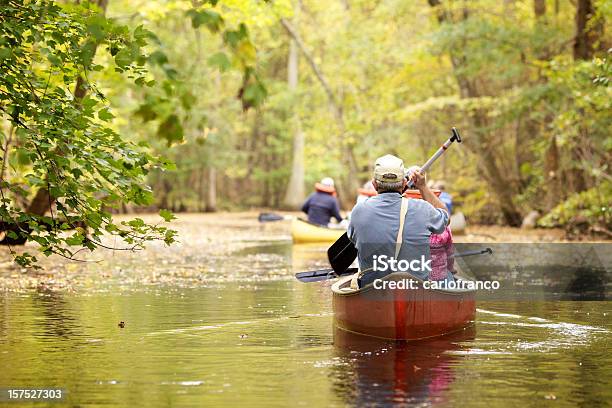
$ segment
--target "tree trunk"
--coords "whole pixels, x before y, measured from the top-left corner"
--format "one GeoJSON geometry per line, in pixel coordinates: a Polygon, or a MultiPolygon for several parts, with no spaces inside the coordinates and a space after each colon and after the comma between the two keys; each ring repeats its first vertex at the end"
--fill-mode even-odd
{"type": "Polygon", "coordinates": [[[545,177],[547,181],[546,186],[547,199],[546,200],[546,210],[549,211],[560,202],[562,198],[560,181],[559,166],[559,152],[555,135],[551,137],[550,143],[545,154],[545,161],[544,165],[545,173],[545,177]]]}
{"type": "MultiPolygon", "coordinates": [[[[593,58],[597,45],[601,38],[603,33],[603,22],[592,20],[596,15],[595,7],[592,0],[578,0],[575,17],[575,26],[576,26],[573,50],[573,56],[575,61],[584,60],[589,60],[593,58]]],[[[570,184],[574,192],[579,192],[584,191],[587,187],[587,182],[585,172],[581,165],[582,157],[580,150],[581,140],[579,139],[571,152],[571,159],[574,167],[570,173],[570,184]]]]}
{"type": "Polygon", "coordinates": [[[0,181],[6,181],[4,174],[7,167],[8,153],[10,149],[14,132],[14,126],[12,123],[9,128],[8,135],[5,141],[3,148],[2,162],[0,170],[0,181]]]}
{"type": "Polygon", "coordinates": [[[201,212],[205,211],[206,207],[206,196],[207,192],[206,187],[207,183],[206,182],[206,169],[203,167],[199,169],[199,178],[198,201],[198,207],[196,211],[201,212]]]}
{"type": "MultiPolygon", "coordinates": [[[[304,135],[302,131],[300,119],[297,113],[293,114],[293,141],[291,174],[283,201],[283,206],[289,209],[297,209],[303,203],[305,196],[305,185],[304,142],[304,135]]],[[[288,88],[294,97],[297,89],[299,75],[299,50],[295,39],[290,37],[289,51],[287,68],[288,72],[288,88]]],[[[299,4],[296,9],[296,14],[299,10],[299,4]]]]}
{"type": "Polygon", "coordinates": [[[216,167],[210,166],[208,170],[208,188],[207,195],[206,212],[216,212],[217,208],[217,202],[216,179],[216,167]]]}
{"type": "Polygon", "coordinates": [[[299,119],[295,120],[295,130],[293,142],[293,154],[291,174],[289,182],[283,202],[283,206],[292,209],[296,209],[300,207],[305,197],[305,174],[304,151],[305,140],[304,139],[304,134],[301,129],[299,119]]]}
{"type": "Polygon", "coordinates": [[[602,34],[603,24],[599,21],[590,21],[595,15],[595,9],[592,0],[578,0],[575,17],[576,30],[573,51],[574,60],[590,60],[593,56],[595,51],[595,47],[602,34]]]}
{"type": "MultiPolygon", "coordinates": [[[[50,209],[53,202],[53,198],[50,195],[49,191],[45,188],[40,188],[30,203],[27,209],[28,213],[41,216],[46,214],[50,209]]],[[[87,90],[85,87],[85,82],[81,74],[77,79],[74,92],[75,98],[75,102],[78,103],[85,97],[87,90]]],[[[104,15],[107,9],[109,0],[95,0],[94,2],[101,10],[101,14],[104,15]]],[[[96,48],[98,47],[94,47],[93,53],[95,56],[96,48]]]]}
{"type": "Polygon", "coordinates": [[[344,120],[343,111],[329,83],[303,42],[297,32],[287,20],[281,19],[280,21],[287,32],[294,40],[306,60],[325,91],[340,133],[338,140],[342,146],[343,160],[347,170],[346,182],[338,182],[339,189],[344,193],[340,195],[340,201],[343,207],[347,207],[352,200],[355,191],[359,186],[357,175],[358,171],[352,143],[348,143],[344,140],[346,135],[346,126],[344,120]]]}
{"type": "Polygon", "coordinates": [[[534,13],[537,19],[538,18],[543,17],[546,13],[546,0],[534,0],[534,13]]]}

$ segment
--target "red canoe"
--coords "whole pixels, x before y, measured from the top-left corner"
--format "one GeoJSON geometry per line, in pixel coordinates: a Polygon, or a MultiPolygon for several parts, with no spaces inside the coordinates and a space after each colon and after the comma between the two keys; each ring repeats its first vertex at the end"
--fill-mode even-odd
{"type": "MultiPolygon", "coordinates": [[[[375,289],[372,284],[358,290],[350,289],[351,275],[340,279],[332,287],[335,324],[338,328],[356,333],[385,339],[404,340],[419,340],[443,335],[455,332],[473,324],[475,317],[475,290],[458,289],[454,290],[440,290],[424,289],[421,281],[416,278],[411,278],[418,283],[418,289],[375,289]]],[[[412,277],[407,273],[392,273],[383,280],[399,282],[412,277]]]]}

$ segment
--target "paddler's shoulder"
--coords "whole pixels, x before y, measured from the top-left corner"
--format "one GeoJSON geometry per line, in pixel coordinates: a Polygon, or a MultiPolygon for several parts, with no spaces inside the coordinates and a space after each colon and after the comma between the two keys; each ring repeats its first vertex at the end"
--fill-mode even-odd
{"type": "Polygon", "coordinates": [[[351,212],[351,219],[356,218],[364,217],[368,217],[371,212],[376,212],[376,204],[378,196],[373,196],[366,199],[356,204],[353,208],[351,212]]]}
{"type": "Polygon", "coordinates": [[[418,198],[408,198],[408,203],[409,209],[411,209],[415,211],[425,211],[434,208],[430,203],[422,199],[418,198]]]}

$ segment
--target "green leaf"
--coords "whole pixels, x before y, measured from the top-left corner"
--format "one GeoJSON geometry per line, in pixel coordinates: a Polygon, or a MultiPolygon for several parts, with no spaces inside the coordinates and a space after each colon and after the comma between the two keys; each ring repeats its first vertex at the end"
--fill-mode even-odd
{"type": "Polygon", "coordinates": [[[47,58],[51,63],[51,64],[55,66],[59,66],[62,64],[62,60],[60,58],[53,54],[49,54],[47,57],[47,58]]]}
{"type": "Polygon", "coordinates": [[[91,108],[97,105],[98,101],[91,97],[87,95],[81,100],[81,105],[85,108],[91,108]]]}
{"type": "Polygon", "coordinates": [[[148,44],[147,43],[146,39],[150,39],[157,43],[159,43],[160,42],[158,38],[153,32],[148,30],[143,27],[143,25],[139,25],[134,31],[134,35],[133,33],[134,38],[141,47],[143,47],[148,44]]]}
{"type": "Polygon", "coordinates": [[[51,197],[56,198],[62,197],[65,195],[65,191],[61,188],[57,186],[54,186],[49,190],[51,197]]]}
{"type": "Polygon", "coordinates": [[[177,115],[173,114],[167,117],[159,126],[157,133],[158,137],[165,139],[167,141],[168,147],[175,143],[182,142],[184,137],[184,133],[183,128],[177,115]]]}
{"type": "Polygon", "coordinates": [[[74,178],[78,180],[83,174],[83,172],[78,168],[74,168],[72,169],[71,170],[72,175],[73,173],[74,178]]]}
{"type": "Polygon", "coordinates": [[[170,171],[174,171],[178,169],[177,168],[176,164],[172,161],[166,158],[162,157],[161,156],[158,160],[162,169],[170,171]]]}
{"type": "Polygon", "coordinates": [[[165,245],[170,245],[175,242],[176,242],[175,237],[177,233],[175,230],[168,229],[167,231],[166,229],[164,241],[167,244],[165,245]]]}
{"type": "Polygon", "coordinates": [[[169,222],[177,218],[170,211],[165,209],[161,209],[159,212],[159,215],[167,222],[169,222]]]}
{"type": "Polygon", "coordinates": [[[182,105],[185,110],[190,110],[197,100],[195,96],[190,92],[189,91],[185,91],[185,92],[181,94],[180,99],[182,105]]]}
{"type": "Polygon", "coordinates": [[[178,73],[174,68],[166,66],[164,66],[164,71],[168,77],[169,79],[174,80],[177,78],[178,74],[178,73]]]}
{"type": "Polygon", "coordinates": [[[265,99],[267,95],[267,91],[261,82],[258,82],[247,85],[241,98],[246,101],[253,106],[258,106],[262,104],[265,99]]]}
{"type": "Polygon", "coordinates": [[[157,114],[153,108],[152,104],[146,103],[138,107],[140,108],[133,113],[138,116],[139,116],[146,122],[153,120],[157,118],[157,114]]]}
{"type": "Polygon", "coordinates": [[[199,11],[195,10],[190,10],[186,13],[191,18],[192,22],[192,26],[196,29],[205,24],[211,32],[218,32],[223,24],[223,19],[221,15],[211,10],[203,10],[199,11]]]}
{"type": "Polygon", "coordinates": [[[163,52],[158,50],[156,51],[155,51],[149,55],[149,61],[154,64],[160,65],[161,66],[168,63],[168,58],[166,54],[163,52]]]}
{"type": "Polygon", "coordinates": [[[115,57],[115,61],[118,67],[124,69],[134,61],[131,51],[129,50],[124,48],[117,53],[115,57]]]}
{"type": "Polygon", "coordinates": [[[17,160],[20,165],[26,165],[30,164],[30,152],[27,150],[23,148],[20,147],[16,149],[17,151],[17,160]]]}
{"type": "Polygon", "coordinates": [[[229,59],[226,54],[222,52],[219,52],[209,57],[207,61],[210,66],[216,66],[219,70],[223,72],[227,70],[231,67],[231,63],[229,59]]]}
{"type": "Polygon", "coordinates": [[[88,19],[87,28],[88,33],[98,41],[102,41],[106,36],[105,27],[106,29],[107,22],[104,16],[100,14],[95,14],[88,19]]]}
{"type": "Polygon", "coordinates": [[[231,47],[236,48],[240,42],[244,39],[248,38],[248,31],[246,25],[242,22],[237,30],[227,30],[223,33],[223,37],[226,43],[228,43],[231,47]]]}
{"type": "Polygon", "coordinates": [[[80,245],[83,243],[84,237],[83,235],[79,233],[76,233],[70,237],[66,238],[65,241],[68,245],[73,246],[80,245]]]}
{"type": "Polygon", "coordinates": [[[146,226],[145,225],[144,221],[140,218],[134,218],[134,219],[127,222],[126,224],[132,227],[136,228],[140,228],[144,226],[146,226]]]}
{"type": "Polygon", "coordinates": [[[103,108],[98,111],[98,115],[99,119],[105,121],[109,121],[113,119],[114,117],[115,116],[111,113],[110,113],[108,108],[103,108]]]}
{"type": "Polygon", "coordinates": [[[0,47],[0,62],[2,62],[6,59],[7,59],[11,58],[12,52],[10,48],[8,48],[0,47]]]}

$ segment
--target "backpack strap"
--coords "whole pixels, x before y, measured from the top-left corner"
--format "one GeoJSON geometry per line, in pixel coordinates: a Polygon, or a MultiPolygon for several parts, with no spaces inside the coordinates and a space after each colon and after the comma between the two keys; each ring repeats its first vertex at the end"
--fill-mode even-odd
{"type": "MultiPolygon", "coordinates": [[[[396,260],[401,249],[403,238],[403,233],[405,221],[406,216],[408,207],[408,199],[403,197],[402,196],[402,200],[400,210],[400,222],[398,234],[396,238],[395,258],[396,260]]],[[[352,290],[356,290],[359,288],[358,281],[364,274],[372,270],[371,268],[363,271],[359,271],[354,274],[353,275],[351,280],[350,287],[352,290]]]]}
{"type": "Polygon", "coordinates": [[[400,252],[403,239],[403,233],[405,221],[406,216],[408,207],[408,198],[402,197],[401,207],[400,212],[400,223],[398,233],[396,240],[395,259],[397,259],[400,252]]]}
{"type": "Polygon", "coordinates": [[[368,268],[368,269],[362,271],[358,271],[352,275],[350,286],[351,290],[358,290],[359,286],[358,282],[361,277],[372,270],[372,268],[368,268]]]}

